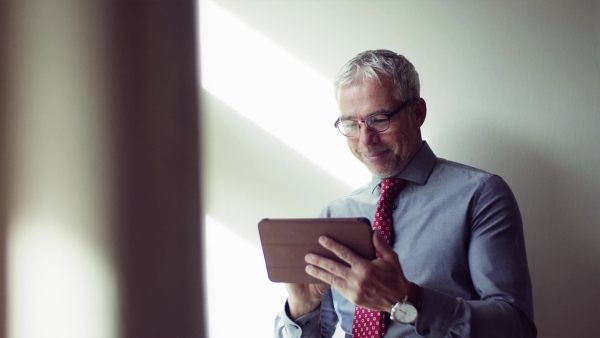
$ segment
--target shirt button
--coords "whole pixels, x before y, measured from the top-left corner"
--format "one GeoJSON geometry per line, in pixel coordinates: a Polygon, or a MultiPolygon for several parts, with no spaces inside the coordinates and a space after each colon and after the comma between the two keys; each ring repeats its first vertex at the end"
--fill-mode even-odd
{"type": "Polygon", "coordinates": [[[307,321],[305,325],[307,326],[310,326],[311,324],[311,322],[309,321],[308,322],[307,321]]]}
{"type": "Polygon", "coordinates": [[[430,330],[428,329],[424,329],[423,332],[426,336],[427,335],[430,333],[430,330]]]}

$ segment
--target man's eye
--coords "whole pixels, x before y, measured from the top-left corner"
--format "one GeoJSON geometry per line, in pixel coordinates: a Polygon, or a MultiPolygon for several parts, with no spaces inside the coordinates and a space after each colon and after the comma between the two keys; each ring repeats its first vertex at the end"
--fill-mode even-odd
{"type": "Polygon", "coordinates": [[[353,129],[357,127],[357,122],[349,120],[346,120],[341,122],[342,127],[346,130],[353,129]]]}
{"type": "Polygon", "coordinates": [[[376,115],[369,118],[368,121],[370,125],[374,125],[383,124],[387,123],[388,119],[388,117],[384,115],[376,115]]]}

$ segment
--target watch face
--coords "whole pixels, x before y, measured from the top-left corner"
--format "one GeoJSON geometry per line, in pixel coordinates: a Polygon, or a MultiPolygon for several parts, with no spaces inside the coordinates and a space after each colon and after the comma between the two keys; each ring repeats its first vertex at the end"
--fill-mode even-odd
{"type": "Polygon", "coordinates": [[[404,323],[412,323],[416,320],[418,312],[416,308],[412,304],[408,303],[398,303],[394,306],[392,314],[393,319],[399,322],[404,323]]]}

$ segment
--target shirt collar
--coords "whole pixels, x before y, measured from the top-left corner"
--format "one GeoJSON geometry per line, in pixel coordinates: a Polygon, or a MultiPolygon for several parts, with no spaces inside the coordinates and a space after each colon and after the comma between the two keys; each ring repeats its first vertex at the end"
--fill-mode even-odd
{"type": "MultiPolygon", "coordinates": [[[[405,169],[394,177],[409,181],[419,185],[424,185],[431,174],[432,171],[437,160],[436,156],[426,142],[424,140],[422,147],[415,156],[409,163],[405,169]]],[[[383,180],[384,179],[373,175],[371,182],[372,193],[378,187],[383,180]]]]}

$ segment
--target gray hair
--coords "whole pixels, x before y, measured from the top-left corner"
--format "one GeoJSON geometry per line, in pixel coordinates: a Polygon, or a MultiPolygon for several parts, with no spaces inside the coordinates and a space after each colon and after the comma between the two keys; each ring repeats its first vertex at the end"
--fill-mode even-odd
{"type": "Polygon", "coordinates": [[[412,63],[403,56],[388,50],[369,50],[359,54],[344,65],[334,79],[334,87],[335,97],[338,97],[340,89],[344,86],[363,81],[376,81],[379,83],[385,79],[389,80],[392,84],[393,88],[393,98],[399,101],[405,101],[411,99],[416,99],[420,97],[420,87],[419,76],[412,63]]]}

